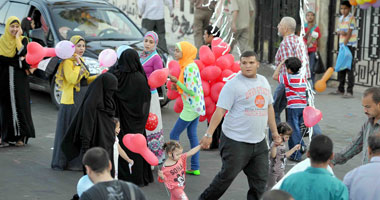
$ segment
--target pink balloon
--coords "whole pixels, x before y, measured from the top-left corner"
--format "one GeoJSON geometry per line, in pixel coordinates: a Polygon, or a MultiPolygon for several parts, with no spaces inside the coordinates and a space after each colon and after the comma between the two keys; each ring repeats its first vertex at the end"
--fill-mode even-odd
{"type": "Polygon", "coordinates": [[[216,84],[212,85],[211,90],[211,95],[210,95],[213,101],[216,102],[218,101],[219,95],[221,91],[225,84],[221,82],[217,82],[219,83],[214,83],[216,84]]]}
{"type": "Polygon", "coordinates": [[[215,57],[213,53],[209,47],[205,45],[204,45],[200,47],[199,52],[199,57],[202,62],[206,65],[210,65],[215,63],[215,57]]]}
{"type": "Polygon", "coordinates": [[[170,61],[168,66],[170,75],[174,76],[178,78],[180,73],[180,66],[178,62],[178,61],[177,61],[174,60],[170,61]]]}
{"type": "Polygon", "coordinates": [[[214,52],[215,58],[219,58],[221,56],[229,53],[231,49],[229,45],[227,44],[228,43],[222,42],[217,45],[213,47],[212,48],[212,49],[213,54],[214,52]]]}
{"type": "Polygon", "coordinates": [[[304,108],[303,113],[304,122],[305,126],[310,127],[312,127],[316,125],[322,118],[322,113],[321,111],[310,106],[306,106],[308,107],[304,108]]]}
{"type": "Polygon", "coordinates": [[[73,56],[73,55],[75,51],[75,46],[72,42],[65,40],[58,42],[57,45],[55,47],[55,51],[57,56],[62,59],[67,59],[73,56]]]}
{"type": "Polygon", "coordinates": [[[157,166],[158,164],[158,159],[153,152],[151,152],[147,146],[147,142],[145,137],[141,134],[139,133],[135,133],[137,134],[126,134],[123,138],[123,144],[132,152],[140,154],[149,164],[153,166],[157,166]]]}
{"type": "Polygon", "coordinates": [[[104,49],[99,55],[98,60],[101,68],[102,67],[110,67],[116,63],[117,59],[117,53],[112,49],[104,49]]]}
{"type": "Polygon", "coordinates": [[[174,110],[177,114],[178,113],[182,112],[183,108],[183,102],[181,97],[178,97],[176,100],[175,104],[174,105],[174,110]]]}
{"type": "Polygon", "coordinates": [[[216,66],[220,67],[223,70],[227,69],[231,69],[231,68],[234,63],[234,56],[231,54],[227,54],[225,55],[224,55],[220,57],[216,60],[216,66]]]}
{"type": "Polygon", "coordinates": [[[39,43],[35,42],[30,42],[27,46],[26,62],[30,65],[38,65],[39,62],[45,57],[52,57],[56,56],[56,53],[54,48],[46,48],[42,47],[39,43]]]}
{"type": "Polygon", "coordinates": [[[166,94],[169,99],[172,100],[173,100],[179,97],[181,95],[179,93],[173,90],[169,89],[167,90],[167,94],[166,94]]]}
{"type": "Polygon", "coordinates": [[[369,3],[365,3],[361,5],[358,6],[362,9],[367,9],[372,6],[371,5],[370,3],[369,3]]]}
{"type": "Polygon", "coordinates": [[[232,71],[235,73],[236,73],[240,71],[240,61],[235,61],[232,67],[232,71]]]}
{"type": "Polygon", "coordinates": [[[148,83],[151,88],[156,88],[160,87],[166,83],[169,74],[169,70],[168,68],[164,68],[162,69],[156,70],[150,75],[148,79],[148,83]]]}
{"type": "Polygon", "coordinates": [[[201,76],[202,80],[210,81],[214,81],[215,80],[219,77],[221,73],[221,69],[215,66],[211,66],[204,68],[201,73],[201,76]]]}
{"type": "Polygon", "coordinates": [[[202,86],[204,94],[205,97],[209,95],[210,93],[210,84],[206,81],[202,80],[202,86]]]}
{"type": "Polygon", "coordinates": [[[194,60],[194,61],[197,65],[200,72],[205,68],[205,65],[201,62],[203,61],[198,60],[194,60]]]}
{"type": "Polygon", "coordinates": [[[146,123],[145,128],[146,129],[150,131],[152,131],[156,129],[158,125],[158,117],[157,115],[153,113],[149,113],[148,119],[146,123]]]}
{"type": "Polygon", "coordinates": [[[372,7],[377,8],[379,8],[380,6],[380,0],[377,0],[376,3],[372,4],[372,7]]]}

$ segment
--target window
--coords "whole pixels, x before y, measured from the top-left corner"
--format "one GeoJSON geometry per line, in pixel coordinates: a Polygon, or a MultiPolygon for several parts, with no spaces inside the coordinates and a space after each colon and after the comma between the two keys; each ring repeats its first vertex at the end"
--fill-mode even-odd
{"type": "Polygon", "coordinates": [[[5,18],[5,20],[9,18],[7,17],[14,16],[18,17],[20,21],[27,15],[29,8],[29,6],[25,4],[17,3],[11,3],[9,9],[5,18]]]}
{"type": "Polygon", "coordinates": [[[5,17],[10,4],[9,1],[1,0],[0,1],[0,23],[4,24],[6,23],[6,19],[5,17]]]}

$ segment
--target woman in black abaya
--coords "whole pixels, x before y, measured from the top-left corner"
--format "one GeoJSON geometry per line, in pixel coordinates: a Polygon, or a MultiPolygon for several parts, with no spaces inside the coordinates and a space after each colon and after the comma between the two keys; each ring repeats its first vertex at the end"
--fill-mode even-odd
{"type": "Polygon", "coordinates": [[[63,152],[69,161],[75,158],[82,153],[82,154],[88,149],[92,147],[103,147],[109,154],[111,159],[113,156],[113,146],[115,142],[115,123],[113,120],[115,113],[115,103],[112,96],[117,89],[117,79],[113,74],[105,73],[96,78],[92,84],[89,87],[84,97],[83,101],[75,115],[66,133],[61,146],[63,152]]]}
{"type": "Polygon", "coordinates": [[[27,37],[22,36],[22,32],[19,19],[17,17],[11,16],[7,20],[4,32],[0,39],[0,134],[1,142],[0,147],[9,146],[9,143],[15,143],[16,146],[24,146],[30,137],[35,138],[35,131],[32,119],[30,101],[30,97],[28,75],[30,74],[29,69],[29,65],[25,62],[26,48],[28,41],[27,37]]]}
{"type": "Polygon", "coordinates": [[[116,115],[120,120],[121,129],[119,136],[120,145],[127,154],[134,162],[132,169],[132,174],[130,174],[128,164],[124,159],[119,158],[119,179],[125,180],[134,183],[139,186],[143,186],[147,185],[151,182],[153,182],[153,175],[149,164],[145,161],[141,155],[132,152],[127,149],[122,142],[123,136],[130,133],[135,134],[143,134],[146,138],[145,129],[145,125],[147,121],[149,113],[151,94],[146,75],[140,62],[139,54],[134,49],[126,49],[121,55],[117,64],[108,71],[118,78],[118,89],[115,93],[114,98],[116,105],[116,115]]]}

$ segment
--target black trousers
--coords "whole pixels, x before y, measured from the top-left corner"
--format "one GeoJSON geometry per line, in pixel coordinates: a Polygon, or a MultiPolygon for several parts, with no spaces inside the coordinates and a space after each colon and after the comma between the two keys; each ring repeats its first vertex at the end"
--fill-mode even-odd
{"type": "Polygon", "coordinates": [[[207,189],[203,192],[199,198],[201,200],[215,200],[220,198],[225,192],[231,184],[236,176],[243,170],[248,179],[249,189],[247,196],[247,200],[259,200],[262,195],[265,191],[266,184],[268,176],[268,169],[269,165],[268,156],[268,147],[265,139],[258,143],[253,144],[235,141],[225,136],[222,131],[219,148],[222,161],[222,169],[214,178],[212,182],[207,189]]]}
{"type": "Polygon", "coordinates": [[[355,78],[354,76],[355,68],[354,61],[355,51],[355,47],[348,46],[353,56],[352,59],[352,65],[351,70],[347,69],[343,70],[338,72],[338,79],[339,83],[338,90],[343,93],[345,92],[345,87],[344,87],[346,80],[346,73],[348,77],[347,89],[347,93],[353,94],[353,90],[355,78]]]}
{"type": "Polygon", "coordinates": [[[142,27],[147,29],[147,31],[152,31],[156,32],[159,38],[158,46],[163,50],[166,52],[168,52],[165,35],[165,20],[163,19],[158,20],[142,19],[142,27]]]}

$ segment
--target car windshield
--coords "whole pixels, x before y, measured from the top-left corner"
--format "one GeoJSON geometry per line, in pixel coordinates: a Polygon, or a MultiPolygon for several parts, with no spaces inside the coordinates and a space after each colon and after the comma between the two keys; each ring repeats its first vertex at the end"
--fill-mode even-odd
{"type": "Polygon", "coordinates": [[[99,8],[95,9],[87,7],[80,8],[76,7],[74,8],[57,8],[53,9],[52,15],[55,27],[61,38],[62,39],[70,39],[71,36],[76,35],[84,36],[86,41],[97,40],[140,40],[143,36],[136,26],[124,15],[119,11],[115,9],[105,8],[99,8]]]}

